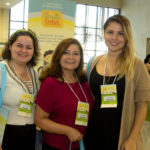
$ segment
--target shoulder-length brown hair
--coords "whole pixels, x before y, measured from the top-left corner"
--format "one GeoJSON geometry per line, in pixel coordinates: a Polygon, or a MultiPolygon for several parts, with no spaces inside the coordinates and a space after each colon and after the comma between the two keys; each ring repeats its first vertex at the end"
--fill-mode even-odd
{"type": "Polygon", "coordinates": [[[12,59],[11,58],[11,55],[10,46],[12,46],[14,42],[19,38],[17,37],[24,36],[28,36],[32,39],[34,48],[34,52],[32,58],[28,63],[29,64],[32,66],[33,66],[37,65],[39,54],[40,56],[40,51],[39,47],[38,40],[35,33],[32,30],[28,29],[29,30],[23,29],[19,29],[21,30],[18,30],[12,34],[5,46],[4,50],[2,52],[2,58],[8,60],[12,59]]]}
{"type": "Polygon", "coordinates": [[[75,71],[77,75],[80,82],[84,82],[86,80],[86,76],[85,72],[83,68],[84,63],[83,62],[83,50],[81,45],[78,40],[77,40],[73,38],[69,38],[62,40],[57,46],[53,54],[50,65],[43,69],[40,75],[40,80],[41,82],[48,77],[51,76],[57,79],[59,78],[60,79],[64,82],[62,75],[62,69],[60,64],[60,60],[65,51],[69,46],[73,44],[77,45],[80,51],[80,61],[79,65],[76,69],[75,71]]]}

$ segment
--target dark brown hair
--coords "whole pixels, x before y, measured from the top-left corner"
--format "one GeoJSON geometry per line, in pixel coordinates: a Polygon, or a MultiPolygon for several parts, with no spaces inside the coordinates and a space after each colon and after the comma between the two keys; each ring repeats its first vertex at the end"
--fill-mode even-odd
{"type": "Polygon", "coordinates": [[[63,81],[64,81],[62,75],[62,71],[60,63],[60,60],[65,51],[69,46],[73,44],[77,45],[80,51],[80,63],[76,70],[75,71],[77,75],[80,82],[84,82],[86,79],[86,75],[83,69],[83,50],[80,43],[79,42],[79,41],[73,38],[68,38],[63,40],[57,45],[57,46],[52,56],[51,62],[50,65],[43,69],[40,75],[40,80],[41,82],[48,77],[51,76],[57,79],[59,78],[63,81]]]}
{"type": "Polygon", "coordinates": [[[39,53],[40,55],[39,49],[38,40],[35,33],[33,31],[24,29],[20,29],[22,30],[17,30],[16,32],[12,34],[5,46],[4,50],[2,52],[2,58],[5,59],[10,60],[11,58],[11,52],[9,48],[11,47],[9,46],[12,46],[14,42],[19,38],[17,37],[24,36],[28,36],[32,39],[33,43],[34,49],[33,57],[32,58],[28,63],[29,64],[32,66],[35,66],[37,64],[39,53]]]}

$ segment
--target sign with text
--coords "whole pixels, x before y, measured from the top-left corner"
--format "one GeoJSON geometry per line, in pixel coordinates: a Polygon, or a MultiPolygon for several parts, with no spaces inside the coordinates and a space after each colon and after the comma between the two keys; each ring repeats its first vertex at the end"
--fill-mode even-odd
{"type": "Polygon", "coordinates": [[[28,28],[32,30],[37,34],[39,41],[42,56],[41,57],[40,67],[50,62],[52,52],[56,47],[59,42],[65,38],[74,37],[75,19],[75,15],[76,3],[72,1],[66,0],[30,0],[29,3],[29,11],[28,28]]]}

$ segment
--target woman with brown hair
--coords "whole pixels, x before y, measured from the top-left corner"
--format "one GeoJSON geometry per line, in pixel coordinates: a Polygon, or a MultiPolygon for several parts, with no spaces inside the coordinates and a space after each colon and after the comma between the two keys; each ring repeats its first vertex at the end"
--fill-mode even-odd
{"type": "Polygon", "coordinates": [[[79,143],[78,141],[82,140],[88,123],[88,119],[93,105],[93,99],[90,92],[85,73],[83,69],[83,52],[82,48],[80,44],[77,40],[72,38],[68,38],[60,42],[54,51],[50,65],[42,71],[40,78],[41,82],[42,82],[41,87],[36,100],[35,122],[44,132],[43,146],[43,150],[69,150],[69,148],[75,149],[79,149],[79,143]]]}
{"type": "Polygon", "coordinates": [[[35,144],[36,130],[34,122],[34,109],[35,107],[34,100],[37,94],[39,88],[38,75],[34,67],[37,63],[39,54],[39,49],[38,40],[35,33],[31,30],[21,29],[12,34],[7,43],[2,53],[3,62],[1,61],[6,67],[7,74],[6,89],[4,95],[2,108],[8,109],[9,113],[2,143],[2,150],[25,150],[29,149],[31,150],[35,150],[35,144]]]}

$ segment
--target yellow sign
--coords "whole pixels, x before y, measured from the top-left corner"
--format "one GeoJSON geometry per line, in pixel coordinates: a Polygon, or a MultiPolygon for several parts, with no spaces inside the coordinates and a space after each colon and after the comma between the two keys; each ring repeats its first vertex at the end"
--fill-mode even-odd
{"type": "Polygon", "coordinates": [[[54,27],[61,28],[63,25],[62,13],[58,11],[47,10],[43,10],[42,13],[42,25],[46,27],[54,27]]]}

